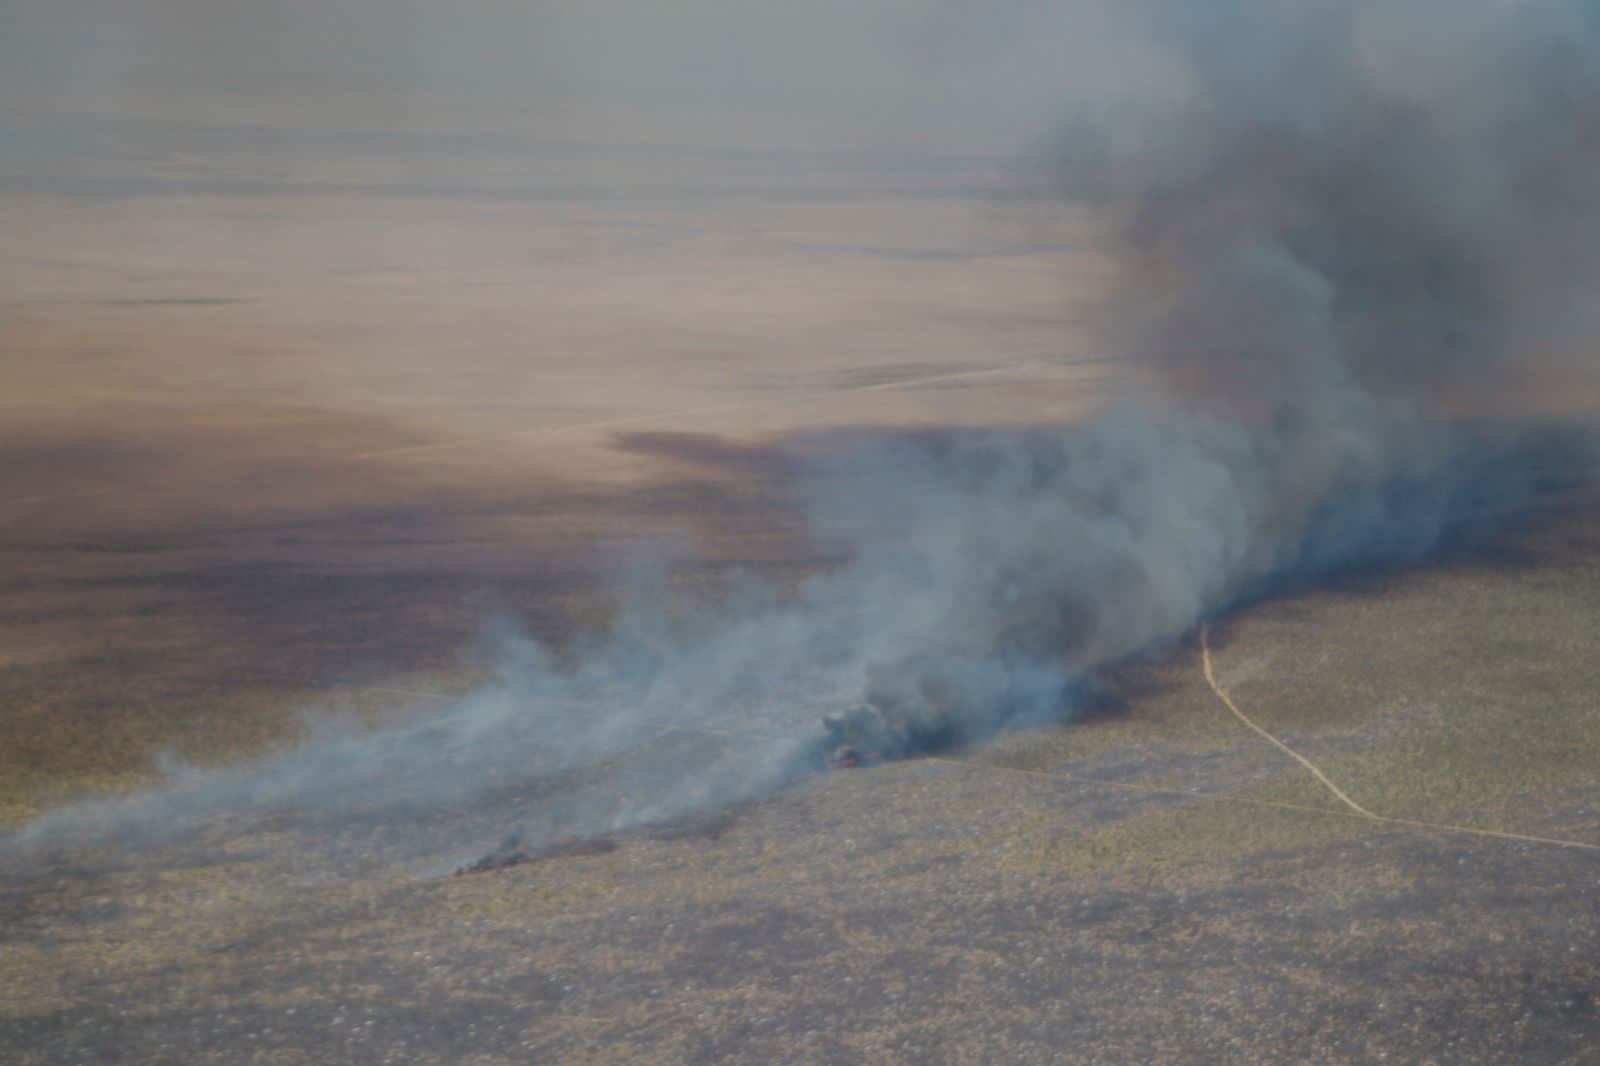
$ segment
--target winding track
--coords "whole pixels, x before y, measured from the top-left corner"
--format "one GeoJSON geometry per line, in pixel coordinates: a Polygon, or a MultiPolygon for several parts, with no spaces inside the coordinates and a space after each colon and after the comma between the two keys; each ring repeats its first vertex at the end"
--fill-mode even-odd
{"type": "Polygon", "coordinates": [[[1218,698],[1241,723],[1297,762],[1354,814],[1373,822],[1415,829],[1476,836],[1594,851],[1600,851],[1600,844],[1479,828],[1383,815],[1372,811],[1358,803],[1320,768],[1253,720],[1242,711],[1216,677],[1209,641],[1209,624],[1201,623],[1200,640],[1203,672],[1207,683],[1218,698]]]}

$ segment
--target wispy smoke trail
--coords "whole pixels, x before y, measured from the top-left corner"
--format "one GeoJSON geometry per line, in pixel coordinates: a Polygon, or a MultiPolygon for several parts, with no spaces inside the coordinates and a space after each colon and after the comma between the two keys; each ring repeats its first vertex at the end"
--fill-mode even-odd
{"type": "Polygon", "coordinates": [[[1464,523],[1519,513],[1558,477],[1588,478],[1595,465],[1587,430],[1553,433],[1458,416],[1519,387],[1592,382],[1590,303],[1600,211],[1600,22],[1592,5],[1569,2],[1148,1],[1124,5],[1164,64],[1120,106],[1071,122],[1059,143],[1063,196],[1098,209],[1119,277],[1103,317],[1107,340],[1163,386],[1160,399],[1131,400],[1095,421],[1049,429],[865,438],[834,453],[814,478],[817,518],[863,530],[850,563],[785,597],[749,586],[717,610],[676,610],[645,588],[608,636],[559,661],[524,640],[509,642],[501,678],[442,715],[403,729],[318,743],[247,767],[178,777],[165,792],[49,813],[24,832],[33,837],[213,808],[379,809],[469,799],[505,781],[562,780],[561,816],[540,829],[547,837],[604,831],[762,795],[837,742],[896,756],[982,736],[1013,721],[1070,717],[1081,690],[1104,667],[1177,638],[1198,619],[1279,583],[1360,564],[1419,560],[1464,523]],[[672,749],[672,730],[732,733],[726,758],[672,749]],[[820,712],[865,704],[820,740],[811,725],[820,712]]]}

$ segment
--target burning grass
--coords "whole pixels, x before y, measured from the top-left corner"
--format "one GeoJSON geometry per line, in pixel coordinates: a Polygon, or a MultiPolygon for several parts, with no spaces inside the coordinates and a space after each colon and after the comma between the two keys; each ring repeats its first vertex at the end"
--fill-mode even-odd
{"type": "MultiPolygon", "coordinates": [[[[467,1037],[484,1060],[717,1058],[793,1053],[910,1055],[912,1046],[1041,1062],[1068,1045],[1096,1058],[1188,1062],[1227,1050],[1243,1058],[1438,1058],[1467,1041],[1488,1061],[1579,1061],[1595,1030],[1594,967],[1581,950],[1593,933],[1592,860],[1560,849],[1375,826],[1351,817],[1257,806],[1282,801],[1336,809],[1300,769],[1238,726],[1203,683],[1195,649],[1183,646],[1116,679],[1125,705],[1074,725],[1007,734],[988,748],[813,779],[708,834],[639,833],[483,876],[413,881],[358,875],[307,882],[305,871],[374,845],[362,832],[248,829],[208,859],[206,840],[113,870],[42,883],[15,884],[3,904],[18,967],[4,981],[17,1040],[50,1047],[52,1017],[74,1019],[74,1041],[153,1059],[162,1039],[238,1057],[252,1032],[287,1063],[365,1056],[366,1039],[447,1061],[467,1037]]],[[[1600,841],[1590,768],[1600,750],[1586,642],[1599,567],[1585,554],[1551,557],[1546,572],[1457,563],[1436,572],[1256,605],[1238,614],[1215,654],[1219,676],[1242,706],[1375,808],[1600,841]],[[1508,617],[1529,645],[1514,660],[1494,657],[1508,617]]],[[[405,830],[423,849],[460,847],[462,828],[423,819],[405,830]]]]}

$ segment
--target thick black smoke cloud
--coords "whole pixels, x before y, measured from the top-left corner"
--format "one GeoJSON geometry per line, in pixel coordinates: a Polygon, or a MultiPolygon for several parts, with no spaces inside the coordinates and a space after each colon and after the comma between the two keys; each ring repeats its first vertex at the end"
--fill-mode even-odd
{"type": "Polygon", "coordinates": [[[980,737],[1013,722],[1067,718],[1102,668],[1174,640],[1197,621],[1281,583],[1366,564],[1420,560],[1463,526],[1515,516],[1558,483],[1586,480],[1595,466],[1586,429],[1555,433],[1484,415],[1490,400],[1594,380],[1590,315],[1600,194],[1600,18],[1578,2],[1390,3],[1149,0],[1124,6],[1158,72],[1090,115],[1075,115],[1055,145],[1062,198],[1097,210],[1116,280],[1102,317],[1106,345],[1125,356],[1146,387],[1098,419],[1057,428],[863,440],[836,453],[813,478],[818,523],[860,530],[850,563],[785,597],[747,585],[714,611],[673,609],[646,582],[613,631],[559,660],[525,641],[510,639],[501,678],[442,715],[396,731],[319,743],[237,771],[182,775],[164,793],[45,815],[28,834],[221,808],[384,809],[470,799],[505,779],[563,781],[559,815],[532,815],[544,839],[612,830],[759,796],[840,744],[896,756],[980,737]],[[664,736],[730,734],[725,758],[675,754],[664,736]],[[819,740],[817,715],[863,704],[819,740]]]}

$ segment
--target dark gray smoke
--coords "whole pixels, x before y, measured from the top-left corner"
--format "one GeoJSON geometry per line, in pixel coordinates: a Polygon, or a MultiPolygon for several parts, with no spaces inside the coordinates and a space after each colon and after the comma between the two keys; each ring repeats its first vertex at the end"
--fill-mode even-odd
{"type": "Polygon", "coordinates": [[[1094,421],[1051,429],[869,437],[835,451],[814,476],[818,521],[857,530],[851,563],[786,597],[745,585],[715,611],[676,610],[645,586],[614,630],[561,662],[525,641],[511,642],[501,679],[446,712],[403,729],[316,744],[240,770],[180,776],[165,793],[46,815],[28,833],[199,809],[295,806],[342,810],[471,799],[503,782],[560,781],[558,812],[537,828],[546,839],[608,831],[754,797],[847,749],[896,757],[980,737],[1013,722],[1068,718],[1104,667],[1175,640],[1197,621],[1287,581],[1424,558],[1453,533],[1514,518],[1554,492],[1586,483],[1595,465],[1588,431],[1536,429],[1507,414],[1530,396],[1593,385],[1590,309],[1600,208],[1600,28],[1594,6],[1569,0],[1418,2],[1147,0],[1122,6],[1148,49],[1145,80],[1071,120],[1056,146],[1062,198],[1098,211],[1116,284],[1102,316],[1106,340],[1150,387],[1094,421]],[[819,738],[813,723],[825,711],[843,711],[819,738]],[[678,752],[673,736],[703,738],[678,752]]]}
{"type": "Polygon", "coordinates": [[[1048,710],[1054,691],[1181,632],[1200,618],[1276,581],[1425,556],[1453,529],[1517,513],[1560,480],[1589,477],[1594,458],[1588,433],[1534,434],[1502,420],[1521,392],[1594,383],[1592,311],[1600,193],[1600,7],[1574,3],[1152,2],[1134,5],[1169,62],[1162,84],[1101,118],[1075,121],[1061,140],[1061,176],[1066,199],[1098,210],[1117,284],[1102,316],[1108,343],[1157,379],[1163,397],[1055,433],[983,435],[883,456],[851,485],[852,498],[882,508],[871,528],[894,531],[867,552],[866,581],[906,570],[890,632],[900,632],[905,666],[879,666],[877,703],[946,707],[930,737],[986,730],[998,714],[1048,710]]]}

